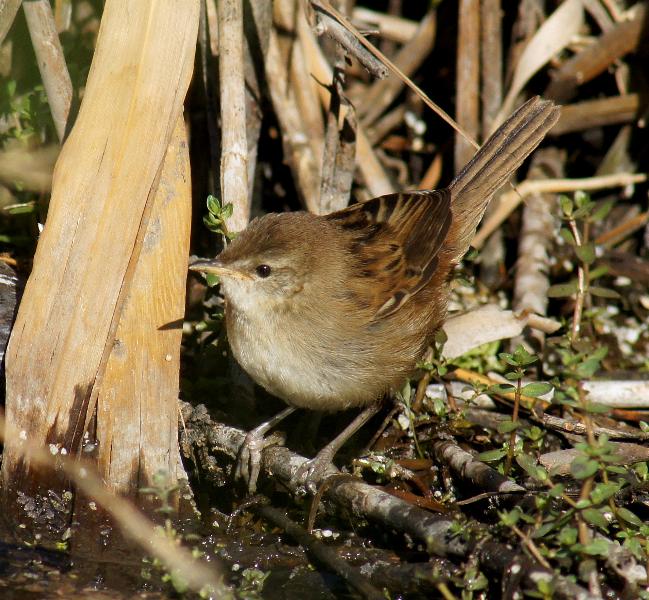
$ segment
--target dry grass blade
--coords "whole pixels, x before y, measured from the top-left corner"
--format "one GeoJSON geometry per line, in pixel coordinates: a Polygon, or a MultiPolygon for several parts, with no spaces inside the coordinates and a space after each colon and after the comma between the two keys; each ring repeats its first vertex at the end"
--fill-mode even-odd
{"type": "Polygon", "coordinates": [[[636,183],[647,181],[647,174],[637,174],[621,173],[619,174],[579,179],[552,179],[533,181],[526,180],[518,186],[516,190],[512,190],[502,195],[499,204],[490,217],[484,222],[473,239],[472,246],[478,249],[482,246],[489,235],[499,227],[525,197],[532,193],[561,193],[577,191],[588,191],[627,186],[636,183]]]}
{"type": "MultiPolygon", "coordinates": [[[[372,196],[379,196],[391,193],[395,191],[391,181],[384,169],[367,137],[363,128],[358,124],[357,131],[357,163],[365,184],[372,196]]],[[[331,82],[333,75],[332,70],[327,60],[324,56],[317,42],[311,29],[303,16],[298,16],[297,23],[298,36],[306,54],[308,63],[314,78],[319,82],[331,82]]],[[[324,107],[328,107],[330,102],[330,91],[323,85],[318,86],[321,103],[324,107]]],[[[276,6],[282,6],[282,2],[278,2],[276,6]]]]}
{"type": "Polygon", "coordinates": [[[573,37],[579,30],[583,22],[583,5],[581,0],[565,0],[538,30],[523,52],[515,71],[511,85],[500,110],[494,121],[494,128],[503,122],[514,106],[517,97],[529,79],[547,62],[569,44],[573,37]]]}
{"type": "MultiPolygon", "coordinates": [[[[200,592],[210,588],[221,597],[227,590],[218,575],[218,566],[212,562],[209,566],[201,563],[194,558],[191,551],[178,545],[177,541],[160,534],[155,524],[148,519],[129,501],[111,491],[96,473],[93,465],[83,460],[59,454],[55,456],[48,449],[28,440],[21,440],[18,450],[30,463],[46,470],[62,471],[86,497],[96,502],[114,519],[115,523],[126,537],[136,542],[145,553],[161,560],[168,570],[177,572],[192,590],[200,592]]],[[[8,437],[18,438],[18,434],[4,418],[4,414],[0,414],[0,438],[3,442],[8,437]]]]}
{"type": "Polygon", "coordinates": [[[349,20],[326,0],[319,0],[321,6],[327,10],[337,21],[351,32],[358,39],[361,44],[380,60],[398,77],[430,108],[457,132],[463,136],[475,149],[479,149],[477,142],[461,127],[440,107],[435,103],[409,78],[391,61],[362,35],[349,20]]]}

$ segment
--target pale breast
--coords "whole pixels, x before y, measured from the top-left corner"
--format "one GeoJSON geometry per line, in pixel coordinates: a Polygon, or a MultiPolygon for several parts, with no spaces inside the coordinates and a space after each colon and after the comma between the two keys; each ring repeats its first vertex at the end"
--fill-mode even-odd
{"type": "Polygon", "coordinates": [[[336,411],[368,404],[377,399],[387,390],[384,378],[369,365],[365,369],[361,347],[333,348],[326,328],[311,329],[308,324],[295,328],[295,321],[291,323],[291,334],[287,330],[284,319],[271,314],[248,314],[229,308],[226,315],[229,341],[235,358],[254,381],[271,393],[293,406],[322,411],[336,411]]]}

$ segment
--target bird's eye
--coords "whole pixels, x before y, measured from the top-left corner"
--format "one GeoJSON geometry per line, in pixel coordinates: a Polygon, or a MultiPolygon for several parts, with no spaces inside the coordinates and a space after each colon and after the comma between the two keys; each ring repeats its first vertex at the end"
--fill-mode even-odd
{"type": "Polygon", "coordinates": [[[267,278],[271,273],[271,267],[266,264],[262,264],[257,266],[255,270],[259,277],[263,278],[267,278]]]}

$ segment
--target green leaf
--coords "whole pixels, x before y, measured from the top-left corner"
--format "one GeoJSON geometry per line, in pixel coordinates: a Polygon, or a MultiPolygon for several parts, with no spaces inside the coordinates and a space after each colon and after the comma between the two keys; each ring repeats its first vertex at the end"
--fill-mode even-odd
{"type": "Polygon", "coordinates": [[[528,455],[524,454],[519,454],[515,459],[518,465],[525,471],[534,479],[541,479],[542,477],[541,472],[545,473],[545,471],[542,467],[538,467],[537,462],[533,458],[528,455]]]}
{"type": "Polygon", "coordinates": [[[498,432],[503,433],[509,433],[516,430],[520,427],[520,421],[515,421],[507,420],[499,423],[497,428],[498,432]]]}
{"type": "Polygon", "coordinates": [[[589,413],[598,414],[604,414],[610,412],[610,407],[596,402],[586,402],[584,406],[584,410],[589,413]]]}
{"type": "Polygon", "coordinates": [[[593,475],[598,471],[599,467],[597,462],[584,456],[577,456],[572,462],[570,468],[572,475],[577,479],[584,479],[593,475]]]}
{"type": "Polygon", "coordinates": [[[582,552],[594,556],[598,556],[607,557],[609,553],[609,547],[610,543],[604,539],[598,538],[585,545],[581,547],[582,552]]]}
{"type": "Polygon", "coordinates": [[[578,258],[584,263],[588,265],[594,262],[596,257],[594,243],[589,243],[579,246],[575,246],[575,252],[578,258]]]}
{"type": "Polygon", "coordinates": [[[573,246],[576,246],[576,241],[574,237],[574,236],[570,230],[564,227],[560,229],[559,234],[567,243],[573,246]]]}
{"type": "Polygon", "coordinates": [[[599,203],[594,211],[591,216],[591,221],[595,222],[599,222],[606,218],[609,213],[615,204],[615,200],[611,199],[599,203]]]}
{"type": "Polygon", "coordinates": [[[206,283],[208,287],[213,287],[219,284],[219,276],[215,274],[211,273],[206,273],[205,275],[206,283]]]}
{"type": "Polygon", "coordinates": [[[608,522],[599,509],[592,508],[588,508],[581,511],[582,517],[589,523],[603,529],[607,528],[609,524],[608,522]]]}
{"type": "Polygon", "coordinates": [[[508,372],[506,373],[505,374],[505,378],[511,381],[517,381],[522,378],[522,374],[521,373],[513,372],[508,372]]]}
{"type": "Polygon", "coordinates": [[[501,448],[483,452],[478,455],[478,459],[484,462],[491,462],[499,460],[506,455],[506,450],[501,448]]]}
{"type": "Polygon", "coordinates": [[[490,394],[502,395],[503,394],[514,393],[516,388],[512,385],[508,384],[498,384],[490,386],[487,390],[487,393],[490,394]]]}
{"type": "Polygon", "coordinates": [[[573,280],[567,283],[553,285],[549,288],[547,293],[548,297],[554,298],[567,297],[577,293],[579,285],[577,280],[573,280]]]}
{"type": "Polygon", "coordinates": [[[219,200],[214,196],[210,194],[207,198],[206,202],[208,211],[215,215],[220,215],[222,209],[219,200]]]}
{"type": "Polygon", "coordinates": [[[621,486],[617,483],[600,483],[595,486],[590,495],[592,502],[596,504],[600,504],[606,500],[611,497],[620,490],[621,486]]]}
{"type": "Polygon", "coordinates": [[[607,274],[610,270],[608,266],[602,265],[592,269],[589,273],[589,280],[592,281],[602,276],[607,274]]]}
{"type": "Polygon", "coordinates": [[[523,386],[522,390],[522,394],[528,396],[537,398],[546,394],[550,392],[554,389],[552,385],[548,383],[544,382],[533,382],[523,386]]]}
{"type": "Polygon", "coordinates": [[[589,216],[594,208],[595,204],[594,202],[588,202],[573,212],[572,217],[575,220],[582,219],[589,216]]]}
{"type": "Polygon", "coordinates": [[[559,195],[559,203],[562,211],[564,215],[569,217],[572,213],[574,205],[572,199],[566,195],[559,195]]]}
{"type": "Polygon", "coordinates": [[[623,507],[619,507],[616,512],[618,517],[619,517],[628,523],[635,526],[640,526],[643,522],[639,517],[629,510],[623,507]]]}
{"type": "Polygon", "coordinates": [[[504,353],[500,353],[498,356],[501,361],[509,365],[514,367],[518,367],[519,363],[517,362],[512,354],[504,353]]]}
{"type": "Polygon", "coordinates": [[[615,474],[624,476],[628,475],[628,468],[616,465],[609,465],[605,468],[607,472],[615,474]]]}
{"type": "Polygon", "coordinates": [[[559,498],[564,492],[565,488],[564,484],[555,484],[548,492],[551,497],[555,498],[559,498]]]}
{"type": "Polygon", "coordinates": [[[228,203],[222,208],[221,215],[223,219],[226,219],[232,216],[233,212],[233,208],[234,208],[232,203],[228,203]]]}
{"type": "Polygon", "coordinates": [[[576,543],[578,534],[578,530],[574,527],[566,526],[560,531],[558,537],[559,544],[571,546],[576,543]]]}
{"type": "Polygon", "coordinates": [[[530,353],[526,350],[524,346],[518,345],[515,351],[513,356],[515,361],[521,366],[526,366],[534,363],[538,361],[538,357],[530,353]]]}
{"type": "Polygon", "coordinates": [[[599,297],[611,299],[619,299],[621,296],[617,291],[607,288],[596,286],[589,286],[588,291],[593,295],[599,297]]]}

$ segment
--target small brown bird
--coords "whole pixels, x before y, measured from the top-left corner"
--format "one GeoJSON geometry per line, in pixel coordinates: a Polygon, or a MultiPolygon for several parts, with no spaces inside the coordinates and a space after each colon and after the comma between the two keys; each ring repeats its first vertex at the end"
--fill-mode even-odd
{"type": "Polygon", "coordinates": [[[455,179],[443,190],[402,192],[379,197],[322,217],[304,212],[268,214],[252,221],[215,260],[195,262],[190,269],[219,274],[225,301],[227,335],[235,358],[257,383],[286,402],[290,407],[250,433],[237,472],[248,480],[251,491],[255,488],[263,436],[270,428],[296,408],[330,411],[367,407],[344,432],[318,454],[305,474],[310,478],[321,474],[342,444],[379,409],[379,401],[386,393],[401,387],[445,320],[451,271],[467,250],[489,200],[540,142],[559,117],[559,108],[535,97],[518,109],[490,138],[455,179]]]}

